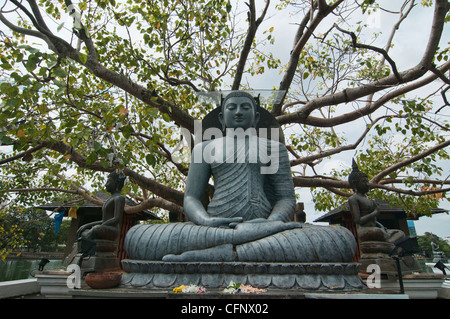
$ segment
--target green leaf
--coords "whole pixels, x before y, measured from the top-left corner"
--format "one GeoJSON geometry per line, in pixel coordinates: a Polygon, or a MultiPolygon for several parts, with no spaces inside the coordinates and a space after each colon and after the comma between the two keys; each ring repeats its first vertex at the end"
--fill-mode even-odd
{"type": "Polygon", "coordinates": [[[83,53],[80,52],[78,55],[78,57],[82,63],[83,64],[85,64],[87,61],[87,55],[83,53]]]}
{"type": "Polygon", "coordinates": [[[62,23],[58,25],[57,30],[58,32],[63,28],[64,24],[64,22],[62,22],[62,23]]]}
{"type": "Polygon", "coordinates": [[[131,135],[132,131],[133,133],[133,128],[131,126],[127,125],[122,128],[122,132],[124,136],[124,137],[128,139],[131,135]]]}
{"type": "Polygon", "coordinates": [[[154,166],[156,163],[156,159],[153,155],[149,153],[150,154],[147,154],[145,158],[146,158],[146,162],[151,166],[154,166]]]}
{"type": "Polygon", "coordinates": [[[88,157],[86,159],[86,164],[89,165],[93,164],[97,161],[98,157],[98,156],[97,152],[93,152],[91,153],[90,153],[88,157]]]}
{"type": "Polygon", "coordinates": [[[3,62],[0,66],[2,69],[8,70],[12,70],[13,68],[10,63],[5,62],[4,64],[3,62]]]}
{"type": "Polygon", "coordinates": [[[67,85],[66,82],[59,80],[55,80],[54,78],[53,82],[59,87],[62,88],[66,88],[67,85]]]}
{"type": "Polygon", "coordinates": [[[94,142],[94,148],[97,152],[102,149],[102,145],[100,143],[96,142],[94,142]]]}
{"type": "Polygon", "coordinates": [[[58,68],[57,69],[53,69],[52,72],[55,76],[63,78],[66,76],[67,76],[67,72],[65,70],[58,68]]]}
{"type": "Polygon", "coordinates": [[[13,143],[13,139],[12,139],[7,136],[0,136],[0,145],[11,145],[13,143]]]}
{"type": "Polygon", "coordinates": [[[148,114],[153,117],[156,117],[158,115],[159,111],[157,108],[149,108],[148,110],[148,114]]]}
{"type": "Polygon", "coordinates": [[[31,72],[35,70],[37,66],[37,63],[30,59],[29,59],[25,65],[26,70],[29,72],[31,72]]]}
{"type": "Polygon", "coordinates": [[[228,1],[226,7],[226,11],[229,13],[231,11],[232,7],[231,3],[229,2],[231,1],[228,1]]]}
{"type": "Polygon", "coordinates": [[[80,2],[79,5],[79,9],[83,11],[87,9],[87,2],[80,2]]]}

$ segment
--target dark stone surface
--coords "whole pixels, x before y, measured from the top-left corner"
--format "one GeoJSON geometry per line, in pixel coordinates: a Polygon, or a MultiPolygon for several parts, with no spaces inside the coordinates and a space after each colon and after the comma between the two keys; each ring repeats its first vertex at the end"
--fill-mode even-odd
{"type": "Polygon", "coordinates": [[[335,291],[358,291],[366,287],[358,275],[359,263],[283,263],[219,262],[157,262],[134,260],[122,260],[122,266],[125,272],[123,275],[120,287],[125,288],[140,288],[144,289],[163,288],[168,289],[182,285],[196,284],[209,288],[226,288],[231,281],[247,284],[260,288],[335,291]]]}

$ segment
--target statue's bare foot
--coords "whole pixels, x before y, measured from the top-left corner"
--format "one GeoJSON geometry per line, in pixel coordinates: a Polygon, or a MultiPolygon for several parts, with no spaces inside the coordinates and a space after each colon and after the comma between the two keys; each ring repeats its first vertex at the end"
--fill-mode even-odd
{"type": "Polygon", "coordinates": [[[165,255],[162,259],[162,261],[169,262],[178,262],[183,261],[181,255],[167,254],[169,255],[165,255]]]}
{"type": "Polygon", "coordinates": [[[212,261],[233,261],[233,244],[225,244],[205,249],[197,250],[193,250],[184,252],[178,255],[172,254],[165,255],[162,259],[162,261],[171,262],[179,262],[212,261]]]}
{"type": "Polygon", "coordinates": [[[265,220],[267,221],[259,220],[241,223],[237,225],[235,229],[236,232],[233,237],[233,243],[237,245],[260,239],[283,231],[290,230],[296,228],[302,228],[302,224],[297,222],[289,222],[275,221],[265,220]]]}

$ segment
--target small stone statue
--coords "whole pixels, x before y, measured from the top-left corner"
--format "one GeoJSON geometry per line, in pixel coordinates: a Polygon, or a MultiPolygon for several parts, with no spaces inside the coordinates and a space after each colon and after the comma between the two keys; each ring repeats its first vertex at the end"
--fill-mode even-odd
{"type": "Polygon", "coordinates": [[[120,172],[113,171],[115,172],[110,173],[107,179],[106,186],[105,184],[106,189],[111,195],[105,202],[102,207],[102,220],[86,224],[80,227],[77,232],[78,237],[82,237],[90,239],[98,239],[115,240],[119,235],[119,230],[117,226],[119,225],[123,215],[125,204],[125,198],[121,193],[126,177],[120,172]]]}
{"type": "Polygon", "coordinates": [[[377,221],[377,217],[380,213],[375,202],[367,198],[367,194],[370,189],[370,184],[366,174],[360,171],[355,161],[353,159],[352,170],[348,178],[349,183],[355,193],[349,198],[348,203],[352,217],[357,226],[357,230],[358,236],[361,242],[368,241],[386,241],[392,243],[397,242],[405,237],[405,233],[400,230],[394,229],[387,229],[377,221]]]}
{"type": "Polygon", "coordinates": [[[435,242],[435,238],[433,234],[431,237],[431,244],[433,256],[433,262],[438,262],[440,261],[444,263],[447,263],[447,259],[444,252],[440,251],[439,248],[440,246],[435,242]]]}
{"type": "Polygon", "coordinates": [[[355,253],[356,245],[353,235],[345,227],[336,226],[324,227],[307,225],[293,221],[296,204],[296,199],[287,150],[283,143],[257,136],[255,128],[260,118],[259,105],[256,99],[247,92],[233,91],[222,100],[219,118],[225,136],[197,144],[194,148],[186,186],[184,201],[184,212],[191,222],[133,226],[128,232],[124,243],[129,259],[172,262],[211,261],[256,261],[279,262],[351,261],[355,253]],[[202,201],[211,176],[215,186],[214,194],[208,206],[204,208],[202,201]]]}
{"type": "Polygon", "coordinates": [[[81,256],[79,256],[79,265],[83,264],[85,271],[94,271],[98,272],[116,270],[120,269],[120,263],[117,256],[118,239],[120,235],[120,227],[124,212],[125,202],[125,198],[121,193],[125,180],[125,176],[120,172],[115,171],[109,174],[106,184],[106,189],[111,195],[104,203],[102,207],[102,220],[86,224],[80,227],[77,232],[77,238],[79,238],[81,256]],[[88,255],[94,255],[85,261],[82,260],[88,255]]]}
{"type": "MultiPolygon", "coordinates": [[[[382,274],[398,274],[398,266],[393,256],[397,256],[399,252],[403,251],[402,243],[409,239],[402,230],[394,229],[387,229],[376,220],[380,213],[375,202],[367,198],[366,195],[370,188],[370,184],[366,174],[360,171],[353,159],[352,171],[348,178],[350,185],[355,192],[348,200],[351,215],[356,226],[356,234],[360,251],[360,256],[361,272],[367,271],[369,265],[377,264],[380,268],[382,274]]],[[[400,262],[403,273],[407,273],[420,271],[420,266],[413,256],[402,256],[400,262]]]]}

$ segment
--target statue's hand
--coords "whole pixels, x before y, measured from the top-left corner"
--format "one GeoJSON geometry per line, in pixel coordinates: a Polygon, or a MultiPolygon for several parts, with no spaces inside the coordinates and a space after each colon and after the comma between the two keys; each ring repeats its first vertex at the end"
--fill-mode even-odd
{"type": "Polygon", "coordinates": [[[243,219],[242,217],[229,218],[221,217],[209,217],[204,220],[202,224],[205,226],[218,227],[224,227],[222,226],[234,228],[236,224],[242,223],[243,219]]]}
{"type": "Polygon", "coordinates": [[[241,232],[246,232],[254,230],[256,228],[261,229],[265,229],[269,233],[273,233],[292,229],[297,228],[302,228],[304,224],[297,222],[291,222],[273,221],[262,218],[258,218],[241,223],[237,224],[235,228],[241,232]]]}
{"type": "Polygon", "coordinates": [[[296,228],[301,228],[304,226],[300,223],[296,222],[291,222],[273,221],[265,219],[253,219],[255,220],[248,221],[238,224],[235,228],[234,240],[234,244],[239,244],[248,242],[260,239],[283,231],[290,230],[296,228]]]}

